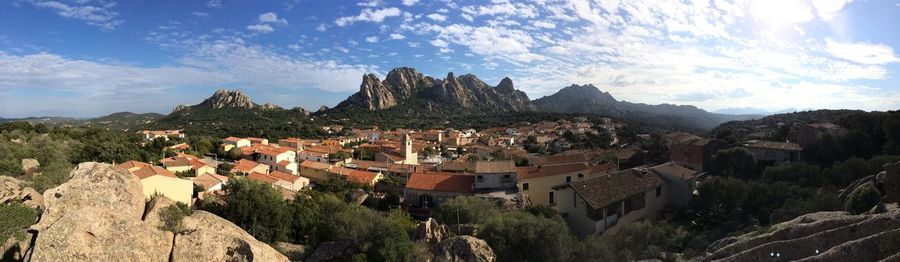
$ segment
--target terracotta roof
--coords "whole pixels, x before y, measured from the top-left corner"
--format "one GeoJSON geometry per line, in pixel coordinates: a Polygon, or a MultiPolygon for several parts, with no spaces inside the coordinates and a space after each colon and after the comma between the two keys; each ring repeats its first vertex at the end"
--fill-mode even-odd
{"type": "Polygon", "coordinates": [[[474,170],[472,162],[462,161],[447,161],[435,166],[439,171],[450,172],[470,172],[474,170]]]}
{"type": "Polygon", "coordinates": [[[445,192],[468,193],[472,193],[475,180],[474,176],[470,174],[447,173],[429,172],[416,172],[411,174],[407,182],[406,187],[408,189],[445,192]]]}
{"type": "Polygon", "coordinates": [[[652,172],[647,171],[646,168],[634,168],[610,174],[604,175],[570,183],[569,186],[587,201],[591,208],[596,209],[605,207],[615,202],[623,200],[630,196],[647,191],[663,184],[662,179],[652,172]]]}
{"type": "Polygon", "coordinates": [[[236,142],[240,140],[241,140],[241,138],[235,137],[231,136],[233,137],[228,137],[224,139],[225,141],[236,142]]]}
{"type": "Polygon", "coordinates": [[[192,166],[190,159],[183,157],[169,157],[171,158],[166,158],[159,161],[165,166],[168,167],[177,167],[188,166],[192,166]]]}
{"type": "Polygon", "coordinates": [[[301,177],[290,174],[278,171],[274,171],[267,174],[270,176],[278,179],[281,180],[287,181],[292,183],[299,179],[301,177]]]}
{"type": "Polygon", "coordinates": [[[162,167],[156,166],[145,166],[131,173],[135,175],[141,179],[144,179],[153,176],[157,175],[175,178],[177,178],[177,176],[171,172],[162,167]]]}
{"type": "Polygon", "coordinates": [[[475,173],[515,173],[516,171],[515,165],[513,161],[510,160],[506,161],[479,161],[475,163],[475,173]]]}
{"type": "Polygon", "coordinates": [[[306,160],[299,164],[301,165],[299,166],[312,169],[322,170],[326,170],[332,166],[329,164],[318,162],[316,161],[306,160]]]}
{"type": "Polygon", "coordinates": [[[183,149],[188,149],[191,147],[186,143],[181,143],[168,147],[174,149],[178,149],[185,150],[183,149]]]}
{"type": "Polygon", "coordinates": [[[282,160],[277,163],[278,166],[287,167],[290,163],[294,163],[286,160],[282,160]]]}
{"type": "Polygon", "coordinates": [[[517,168],[517,177],[520,179],[526,179],[550,176],[574,173],[576,172],[581,173],[586,175],[590,170],[590,167],[584,163],[572,163],[568,164],[536,167],[521,167],[517,168]]]}
{"type": "Polygon", "coordinates": [[[330,172],[332,173],[341,175],[350,181],[366,184],[371,184],[377,177],[378,173],[371,172],[342,167],[333,167],[330,172]]]}
{"type": "Polygon", "coordinates": [[[589,158],[584,154],[577,154],[560,154],[549,156],[531,157],[532,165],[540,165],[544,166],[549,165],[568,164],[575,163],[584,163],[589,162],[589,158]]]}
{"type": "Polygon", "coordinates": [[[388,159],[392,161],[401,161],[405,160],[405,157],[402,156],[397,154],[386,152],[379,152],[379,154],[381,154],[385,156],[388,159]]]}
{"type": "Polygon", "coordinates": [[[131,160],[120,164],[116,166],[117,169],[126,171],[132,168],[139,168],[143,167],[150,166],[150,164],[143,162],[131,160]]]}
{"type": "Polygon", "coordinates": [[[287,152],[291,150],[287,148],[275,147],[267,146],[263,146],[258,149],[257,152],[264,155],[267,155],[275,157],[282,154],[287,152]]]}
{"type": "Polygon", "coordinates": [[[243,172],[247,172],[262,164],[251,160],[241,159],[236,162],[235,163],[232,169],[232,172],[236,171],[243,172]]]}
{"type": "Polygon", "coordinates": [[[670,162],[652,167],[649,169],[661,175],[668,176],[666,177],[680,178],[684,180],[689,180],[704,173],[696,171],[687,168],[680,165],[675,164],[670,162]]]}
{"type": "Polygon", "coordinates": [[[750,148],[755,148],[775,150],[794,151],[801,151],[802,149],[799,144],[787,142],[767,141],[757,141],[747,146],[750,148]]]}
{"type": "Polygon", "coordinates": [[[194,184],[198,185],[204,188],[204,190],[208,190],[213,187],[221,183],[227,183],[228,177],[210,173],[205,173],[198,176],[192,180],[194,184]]]}
{"type": "Polygon", "coordinates": [[[252,172],[251,174],[247,175],[247,178],[253,180],[269,184],[274,184],[279,181],[279,179],[268,175],[256,172],[252,172]]]}

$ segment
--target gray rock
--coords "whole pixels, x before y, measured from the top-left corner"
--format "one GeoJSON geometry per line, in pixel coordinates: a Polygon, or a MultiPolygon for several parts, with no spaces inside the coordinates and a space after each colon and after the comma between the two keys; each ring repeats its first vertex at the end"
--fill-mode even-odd
{"type": "Polygon", "coordinates": [[[435,248],[434,252],[436,257],[436,261],[482,262],[495,261],[496,257],[489,245],[483,240],[470,236],[456,236],[447,239],[439,243],[435,248]]]}
{"type": "Polygon", "coordinates": [[[176,204],[176,202],[172,200],[161,196],[153,198],[147,205],[147,211],[143,219],[145,223],[154,227],[155,228],[162,228],[164,224],[161,218],[161,211],[165,208],[176,204]]]}
{"type": "Polygon", "coordinates": [[[37,159],[30,158],[26,158],[21,160],[21,162],[22,170],[27,173],[32,173],[36,171],[40,168],[40,164],[37,159]]]}
{"type": "Polygon", "coordinates": [[[226,220],[205,211],[195,211],[191,216],[185,217],[182,223],[184,232],[176,236],[172,254],[172,261],[290,261],[286,257],[270,246],[257,240],[237,226],[226,220]]]}
{"type": "Polygon", "coordinates": [[[433,218],[428,218],[427,220],[422,222],[418,223],[414,234],[413,240],[418,241],[423,241],[430,246],[434,246],[449,236],[449,231],[448,226],[440,224],[433,218]]]}
{"type": "Polygon", "coordinates": [[[17,199],[22,193],[22,184],[23,182],[15,178],[7,176],[0,176],[0,204],[6,203],[11,200],[17,199]]]}
{"type": "Polygon", "coordinates": [[[276,245],[279,251],[287,257],[291,261],[299,261],[303,260],[306,256],[307,251],[309,251],[307,246],[290,243],[284,242],[277,242],[276,245]]]}
{"type": "Polygon", "coordinates": [[[117,261],[125,259],[131,261],[168,261],[172,243],[171,234],[159,230],[117,210],[98,207],[87,206],[64,214],[57,219],[45,229],[39,232],[32,257],[32,261],[117,261]]]}
{"type": "Polygon", "coordinates": [[[32,227],[39,231],[49,227],[68,213],[79,213],[81,209],[92,207],[110,210],[114,210],[121,220],[127,220],[140,221],[144,211],[145,201],[140,181],[135,175],[116,169],[113,165],[92,162],[79,164],[71,173],[69,181],[55,188],[49,189],[43,194],[45,210],[39,223],[32,227]]]}

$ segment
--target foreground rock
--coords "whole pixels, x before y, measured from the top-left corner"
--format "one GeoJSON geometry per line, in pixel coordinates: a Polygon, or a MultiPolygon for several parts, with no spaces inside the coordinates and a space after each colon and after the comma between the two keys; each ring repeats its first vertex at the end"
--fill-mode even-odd
{"type": "Polygon", "coordinates": [[[117,218],[124,220],[141,220],[145,204],[141,183],[137,177],[126,172],[115,169],[113,165],[97,163],[81,163],[70,174],[70,180],[62,185],[45,191],[43,196],[46,209],[39,223],[32,227],[39,231],[47,228],[66,215],[79,212],[83,209],[91,207],[116,211],[117,218]]]}
{"type": "Polygon", "coordinates": [[[496,260],[495,254],[487,243],[483,240],[470,236],[455,236],[447,239],[439,243],[435,248],[434,252],[436,257],[436,261],[460,261],[471,262],[494,261],[496,260]]]}
{"type": "Polygon", "coordinates": [[[726,261],[764,261],[773,260],[772,254],[777,254],[779,260],[790,261],[794,260],[809,261],[877,261],[896,254],[900,251],[900,213],[895,204],[890,204],[886,213],[870,215],[849,215],[845,212],[823,212],[804,215],[790,221],[774,225],[767,234],[754,232],[737,237],[724,239],[712,244],[708,250],[709,255],[701,260],[726,261]]]}
{"type": "Polygon", "coordinates": [[[172,252],[172,261],[289,261],[286,257],[268,245],[257,240],[237,226],[226,220],[205,211],[196,211],[190,216],[185,218],[182,223],[184,230],[181,234],[176,235],[172,252]]]}
{"type": "Polygon", "coordinates": [[[92,261],[125,259],[135,261],[168,261],[171,244],[171,238],[169,234],[139,220],[123,218],[116,210],[93,207],[86,207],[66,214],[57,220],[48,228],[42,231],[38,235],[32,257],[32,261],[66,261],[71,260],[92,261]]]}

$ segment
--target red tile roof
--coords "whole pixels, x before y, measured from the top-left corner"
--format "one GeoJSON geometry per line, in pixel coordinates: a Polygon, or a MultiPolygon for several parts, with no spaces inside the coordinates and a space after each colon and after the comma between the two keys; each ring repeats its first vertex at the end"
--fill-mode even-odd
{"type": "Polygon", "coordinates": [[[411,174],[407,182],[406,187],[408,189],[445,192],[469,193],[473,192],[473,186],[476,178],[470,174],[439,173],[437,172],[416,172],[411,174]]]}
{"type": "Polygon", "coordinates": [[[247,174],[247,178],[253,180],[269,184],[274,184],[279,181],[279,179],[268,175],[256,172],[254,172],[248,175],[247,174]]]}
{"type": "Polygon", "coordinates": [[[168,177],[177,178],[177,176],[171,172],[162,167],[156,166],[145,166],[131,173],[135,175],[141,179],[144,179],[153,176],[159,175],[168,177]]]}
{"type": "Polygon", "coordinates": [[[292,183],[299,179],[301,177],[290,174],[278,171],[274,171],[268,174],[268,175],[277,179],[287,181],[292,183]]]}
{"type": "Polygon", "coordinates": [[[590,167],[584,163],[571,163],[569,164],[556,165],[536,167],[521,167],[517,168],[517,175],[519,179],[525,179],[542,177],[566,174],[578,172],[586,175],[589,173],[590,167]]]}
{"type": "Polygon", "coordinates": [[[129,169],[137,167],[138,168],[149,166],[151,165],[148,163],[137,161],[132,160],[120,164],[116,166],[117,169],[126,171],[129,169]]]}
{"type": "Polygon", "coordinates": [[[359,170],[337,166],[336,167],[332,167],[329,173],[340,175],[350,181],[355,182],[366,184],[370,184],[374,182],[378,174],[373,172],[359,170]]]}
{"type": "Polygon", "coordinates": [[[330,169],[331,165],[324,163],[309,160],[305,160],[299,165],[302,167],[313,169],[321,170],[325,170],[330,169]]]}
{"type": "Polygon", "coordinates": [[[262,164],[251,160],[241,159],[236,162],[235,163],[232,169],[232,172],[243,172],[245,173],[262,164]]]}

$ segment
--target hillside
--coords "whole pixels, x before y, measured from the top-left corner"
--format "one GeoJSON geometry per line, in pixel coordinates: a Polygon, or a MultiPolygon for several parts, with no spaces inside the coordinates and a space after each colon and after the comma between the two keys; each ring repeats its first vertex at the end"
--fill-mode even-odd
{"type": "Polygon", "coordinates": [[[669,126],[681,129],[694,130],[709,130],[724,122],[735,120],[745,120],[760,117],[756,115],[731,115],[711,113],[693,106],[685,105],[660,104],[656,105],[619,101],[607,92],[603,92],[593,85],[572,85],[562,89],[555,94],[534,100],[534,104],[538,110],[560,113],[575,113],[604,115],[634,120],[653,125],[669,126]]]}

